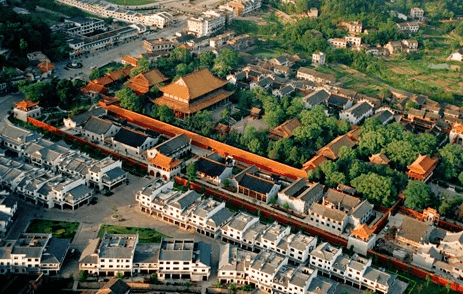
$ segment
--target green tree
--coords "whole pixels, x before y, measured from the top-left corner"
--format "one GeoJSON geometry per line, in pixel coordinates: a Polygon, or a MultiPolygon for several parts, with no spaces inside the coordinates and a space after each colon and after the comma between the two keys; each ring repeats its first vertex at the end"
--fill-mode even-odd
{"type": "Polygon", "coordinates": [[[116,279],[122,279],[124,276],[125,275],[121,272],[117,272],[116,277],[115,275],[116,279]]]}
{"type": "Polygon", "coordinates": [[[133,111],[140,112],[142,108],[142,98],[134,93],[133,93],[131,89],[127,88],[122,88],[124,89],[119,90],[115,93],[117,98],[119,99],[121,107],[128,109],[133,111]]]}
{"type": "Polygon", "coordinates": [[[87,280],[88,274],[86,271],[80,270],[78,276],[79,283],[80,282],[85,282],[87,280]]]}
{"type": "Polygon", "coordinates": [[[442,174],[445,179],[451,179],[457,177],[463,165],[463,149],[460,145],[456,144],[448,144],[438,151],[442,159],[439,168],[440,174],[442,174]]]}
{"type": "Polygon", "coordinates": [[[26,98],[31,100],[34,101],[38,101],[48,97],[56,95],[56,91],[50,83],[46,81],[43,81],[39,82],[30,84],[20,85],[19,88],[21,92],[26,98]]]}
{"type": "Polygon", "coordinates": [[[215,56],[215,55],[213,52],[209,51],[205,52],[200,54],[200,68],[206,68],[211,69],[214,64],[215,56]]]}
{"type": "Polygon", "coordinates": [[[225,187],[229,187],[230,184],[230,180],[229,179],[225,179],[223,182],[223,186],[225,187]]]}
{"type": "Polygon", "coordinates": [[[391,205],[394,201],[393,196],[396,196],[397,191],[396,191],[394,186],[390,177],[381,176],[375,173],[370,172],[367,174],[363,174],[359,176],[351,181],[351,185],[356,188],[358,192],[362,193],[366,198],[374,202],[383,204],[383,205],[387,206],[391,205]]]}
{"type": "Polygon", "coordinates": [[[289,203],[287,202],[285,202],[282,207],[284,209],[288,210],[290,207],[289,203]]]}
{"type": "Polygon", "coordinates": [[[28,48],[28,42],[24,39],[20,39],[20,49],[24,51],[26,51],[28,48]]]}
{"type": "Polygon", "coordinates": [[[238,289],[237,288],[236,284],[230,284],[229,288],[228,288],[232,293],[236,293],[238,289]]]}
{"type": "Polygon", "coordinates": [[[410,181],[407,186],[403,193],[405,196],[405,205],[410,208],[414,209],[419,208],[417,209],[422,209],[430,205],[431,199],[431,190],[429,186],[425,182],[421,181],[410,181]]]}
{"type": "Polygon", "coordinates": [[[168,123],[172,123],[174,120],[175,116],[173,112],[168,106],[164,105],[160,105],[157,109],[159,118],[161,121],[168,123]]]}
{"type": "Polygon", "coordinates": [[[213,70],[215,74],[221,77],[225,77],[227,74],[231,73],[232,70],[238,67],[238,66],[241,62],[241,59],[237,52],[233,50],[227,49],[221,49],[217,57],[215,58],[213,70]]]}
{"type": "Polygon", "coordinates": [[[193,162],[189,164],[186,169],[186,174],[189,181],[194,181],[196,179],[197,175],[197,169],[196,164],[197,163],[193,162]]]}

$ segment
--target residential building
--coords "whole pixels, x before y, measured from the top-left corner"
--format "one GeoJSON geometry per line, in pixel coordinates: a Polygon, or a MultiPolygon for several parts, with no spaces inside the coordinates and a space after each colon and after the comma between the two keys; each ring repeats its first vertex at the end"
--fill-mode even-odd
{"type": "Polygon", "coordinates": [[[141,73],[132,78],[129,79],[126,85],[129,88],[136,94],[140,96],[145,94],[149,92],[153,87],[159,87],[160,84],[164,83],[169,80],[169,79],[162,74],[157,68],[149,70],[148,72],[141,73]]]}
{"type": "Polygon", "coordinates": [[[234,217],[234,213],[229,210],[225,207],[225,202],[219,202],[212,199],[206,199],[198,205],[194,209],[189,217],[189,223],[195,228],[197,232],[214,239],[220,237],[221,233],[221,228],[234,217]]]}
{"type": "Polygon", "coordinates": [[[252,216],[246,213],[240,212],[232,218],[232,219],[229,223],[222,227],[221,232],[221,237],[223,241],[233,242],[237,243],[241,243],[243,239],[245,233],[249,228],[255,224],[259,223],[259,217],[252,216]]]}
{"type": "Polygon", "coordinates": [[[323,89],[324,88],[317,90],[304,97],[303,96],[303,101],[305,104],[305,108],[310,109],[311,109],[317,105],[327,104],[326,103],[326,102],[330,95],[330,93],[323,89]]]}
{"type": "Polygon", "coordinates": [[[142,153],[149,149],[153,148],[157,143],[161,134],[156,134],[156,136],[150,136],[144,133],[132,130],[128,128],[122,127],[117,132],[114,137],[110,137],[108,141],[111,145],[112,149],[118,152],[138,156],[142,155],[142,153]]]}
{"type": "Polygon", "coordinates": [[[424,20],[424,11],[423,9],[416,7],[412,7],[410,11],[410,17],[414,19],[424,20]]]}
{"type": "Polygon", "coordinates": [[[4,238],[8,232],[14,221],[17,215],[16,216],[18,206],[16,200],[10,197],[8,192],[2,191],[0,194],[0,238],[4,238]]]}
{"type": "Polygon", "coordinates": [[[153,40],[147,41],[149,40],[144,40],[143,43],[143,48],[147,51],[152,53],[155,52],[169,52],[173,50],[177,46],[171,41],[160,37],[160,38],[153,40]]]}
{"type": "Polygon", "coordinates": [[[42,107],[38,106],[39,102],[32,102],[31,100],[27,99],[19,102],[16,102],[13,111],[13,116],[18,119],[23,121],[26,122],[28,117],[37,118],[41,116],[41,108],[42,107]]]}
{"type": "Polygon", "coordinates": [[[97,294],[129,294],[131,290],[130,286],[127,285],[122,279],[116,278],[111,278],[108,282],[103,285],[96,293],[97,294]]]}
{"type": "Polygon", "coordinates": [[[70,239],[62,239],[52,238],[52,234],[27,233],[23,233],[15,240],[0,240],[0,274],[15,273],[19,273],[24,274],[41,272],[45,274],[58,274],[60,270],[70,245],[70,239]]]}
{"type": "MultiPolygon", "coordinates": [[[[285,85],[283,86],[282,86],[278,89],[274,89],[272,92],[273,95],[280,98],[291,95],[295,90],[295,88],[291,85],[285,85]]],[[[282,72],[278,72],[275,67],[274,69],[277,74],[282,72]]]]}
{"type": "Polygon", "coordinates": [[[193,240],[181,240],[177,239],[169,240],[162,239],[160,244],[152,243],[139,243],[139,238],[138,234],[128,234],[122,235],[105,233],[101,239],[92,239],[82,253],[79,262],[79,269],[94,275],[115,275],[119,273],[130,276],[136,273],[157,273],[160,280],[166,280],[187,279],[193,281],[203,281],[207,280],[210,274],[210,256],[211,252],[210,245],[202,242],[196,242],[193,240]]]}
{"type": "Polygon", "coordinates": [[[323,185],[316,183],[310,183],[306,178],[301,178],[294,181],[289,186],[278,193],[277,204],[281,206],[285,205],[285,203],[288,203],[290,209],[298,213],[302,214],[306,214],[309,208],[313,202],[318,202],[322,197],[324,193],[323,189],[323,185]]]}
{"type": "Polygon", "coordinates": [[[30,143],[38,141],[41,137],[37,133],[18,127],[6,123],[0,125],[0,138],[2,147],[14,152],[19,156],[23,156],[26,148],[30,143]]]}
{"type": "Polygon", "coordinates": [[[360,101],[359,103],[348,109],[340,113],[339,116],[340,119],[344,119],[351,123],[355,125],[359,124],[361,121],[373,115],[374,111],[373,105],[370,102],[366,101],[360,101]]]}
{"type": "Polygon", "coordinates": [[[315,70],[302,67],[300,67],[297,72],[297,78],[298,78],[311,81],[316,83],[325,84],[331,84],[335,82],[335,78],[334,75],[330,74],[321,73],[316,71],[315,70]]]}
{"type": "Polygon", "coordinates": [[[227,41],[233,39],[235,36],[235,32],[231,31],[233,32],[228,32],[218,35],[217,36],[210,39],[209,42],[209,46],[213,48],[219,48],[225,45],[227,41]]]}
{"type": "Polygon", "coordinates": [[[408,52],[413,52],[418,50],[418,42],[417,40],[405,39],[401,41],[403,42],[402,43],[403,49],[402,47],[403,52],[410,53],[408,52]]]}
{"type": "Polygon", "coordinates": [[[211,270],[211,248],[209,244],[202,242],[196,242],[193,240],[180,240],[176,239],[170,240],[162,239],[159,252],[159,262],[158,277],[160,280],[181,279],[188,279],[192,281],[207,281],[209,278],[211,270]]]}
{"type": "Polygon", "coordinates": [[[250,35],[246,34],[238,36],[237,36],[231,39],[226,42],[226,45],[231,46],[231,48],[237,51],[245,50],[246,49],[253,44],[254,40],[250,35]]]}
{"type": "Polygon", "coordinates": [[[416,33],[419,29],[419,23],[417,22],[405,22],[401,23],[397,23],[397,26],[400,31],[403,31],[407,33],[416,33]]]}
{"type": "MultiPolygon", "coordinates": [[[[116,45],[125,40],[138,36],[140,28],[136,27],[128,26],[127,27],[121,28],[111,31],[104,32],[90,37],[82,36],[75,36],[71,39],[67,40],[68,45],[71,49],[70,55],[71,57],[94,52],[101,50],[109,46],[116,45]]],[[[72,0],[59,0],[62,1],[74,1],[72,0]]]]}
{"type": "Polygon", "coordinates": [[[317,153],[318,155],[322,155],[327,158],[332,160],[336,160],[338,158],[339,152],[342,146],[346,146],[348,148],[352,148],[354,147],[356,143],[346,134],[346,135],[339,136],[325,146],[318,150],[317,153]]]}
{"type": "Polygon", "coordinates": [[[232,176],[233,165],[227,165],[205,157],[200,157],[195,163],[196,165],[197,173],[199,177],[214,183],[218,185],[223,183],[224,180],[232,176]]]}
{"type": "Polygon", "coordinates": [[[248,284],[254,285],[264,292],[273,293],[300,293],[304,294],[311,293],[322,293],[333,294],[338,284],[332,280],[317,276],[318,271],[307,267],[299,266],[298,267],[287,264],[286,260],[277,255],[264,251],[259,254],[242,250],[232,245],[227,244],[220,247],[220,254],[218,279],[221,283],[248,284]]]}
{"type": "Polygon", "coordinates": [[[231,182],[232,186],[236,187],[239,193],[243,194],[249,197],[268,203],[272,197],[276,197],[279,190],[281,186],[273,181],[271,178],[259,172],[258,168],[251,166],[231,178],[231,182]]]}
{"type": "Polygon", "coordinates": [[[335,94],[330,94],[330,95],[326,101],[327,106],[334,109],[343,111],[351,107],[353,103],[353,99],[343,96],[335,94]]]}
{"type": "Polygon", "coordinates": [[[130,65],[134,67],[137,67],[138,65],[138,59],[129,55],[125,55],[121,60],[121,63],[124,65],[130,65]]]}
{"type": "Polygon", "coordinates": [[[390,41],[383,47],[388,50],[389,54],[394,54],[402,52],[402,43],[398,41],[390,41]]]}
{"type": "Polygon", "coordinates": [[[99,143],[105,142],[106,138],[116,135],[120,128],[119,126],[108,120],[106,120],[92,116],[79,128],[75,130],[80,131],[82,137],[89,141],[99,143]]]}
{"type": "Polygon", "coordinates": [[[459,61],[463,61],[463,48],[456,50],[455,52],[451,53],[447,59],[450,60],[459,61]]]}
{"type": "Polygon", "coordinates": [[[385,125],[394,120],[394,113],[392,110],[392,109],[382,107],[382,108],[377,109],[375,113],[372,117],[378,120],[379,120],[382,125],[385,125]]]}
{"type": "Polygon", "coordinates": [[[205,12],[199,17],[193,18],[189,18],[187,21],[187,30],[192,33],[194,33],[197,37],[208,36],[212,35],[221,30],[225,27],[226,21],[226,17],[224,13],[217,11],[210,10],[205,12]]]}
{"type": "Polygon", "coordinates": [[[312,53],[312,64],[315,65],[324,65],[326,61],[326,57],[324,53],[319,51],[312,53]]]}
{"type": "Polygon", "coordinates": [[[109,157],[108,157],[92,165],[86,176],[87,183],[91,186],[98,188],[99,190],[106,189],[110,190],[125,181],[127,173],[122,170],[122,161],[116,161],[109,157]]]}
{"type": "Polygon", "coordinates": [[[65,31],[68,36],[76,36],[90,34],[96,31],[101,30],[106,30],[105,24],[103,20],[94,18],[78,17],[72,18],[65,18],[64,21],[67,26],[65,31]]]}
{"type": "Polygon", "coordinates": [[[144,23],[147,25],[156,26],[154,27],[160,28],[164,28],[170,25],[171,21],[172,21],[173,17],[170,13],[166,12],[161,12],[145,16],[146,20],[148,23],[144,23]],[[150,21],[151,23],[152,24],[148,24],[150,21]]]}
{"type": "Polygon", "coordinates": [[[318,8],[314,7],[310,8],[307,12],[307,16],[310,18],[318,18],[319,14],[319,12],[318,8]]]}
{"type": "Polygon", "coordinates": [[[302,125],[298,119],[297,118],[293,118],[291,119],[286,121],[280,125],[269,131],[269,138],[273,139],[274,140],[278,140],[283,138],[292,137],[295,129],[296,129],[302,125]]]}
{"type": "Polygon", "coordinates": [[[347,42],[345,38],[332,38],[327,40],[327,43],[336,48],[346,48],[347,46],[347,42]]]}
{"type": "Polygon", "coordinates": [[[434,158],[430,158],[429,156],[420,154],[416,160],[410,165],[408,166],[408,170],[407,174],[410,179],[415,180],[424,181],[426,182],[432,175],[434,170],[437,166],[438,160],[434,158]]]}
{"type": "Polygon", "coordinates": [[[357,47],[361,46],[362,40],[362,38],[361,37],[353,36],[347,36],[346,35],[345,40],[347,44],[348,45],[352,47],[357,47]]]}
{"type": "Polygon", "coordinates": [[[262,4],[262,0],[235,0],[237,1],[232,1],[227,3],[226,6],[230,7],[234,11],[234,15],[237,16],[245,16],[251,13],[252,13],[260,8],[262,4]]]}
{"type": "Polygon", "coordinates": [[[182,162],[180,159],[191,151],[191,140],[185,134],[179,134],[147,151],[147,160],[150,164],[148,166],[148,172],[152,175],[158,177],[162,177],[166,179],[169,179],[179,173],[182,162]]]}
{"type": "Polygon", "coordinates": [[[338,234],[342,233],[348,224],[351,224],[354,228],[364,224],[375,214],[373,210],[373,205],[366,201],[360,201],[360,199],[332,189],[329,189],[325,195],[324,195],[321,203],[313,202],[309,210],[310,221],[316,224],[325,226],[329,231],[333,231],[338,234]]]}
{"type": "Polygon", "coordinates": [[[350,21],[352,22],[348,22],[346,25],[349,32],[350,33],[356,35],[362,33],[363,26],[362,22],[358,21],[350,21]]]}
{"type": "Polygon", "coordinates": [[[180,78],[176,81],[166,86],[160,88],[160,91],[163,92],[163,96],[153,101],[158,105],[166,105],[174,111],[177,116],[188,116],[227,100],[234,93],[224,89],[227,83],[227,82],[215,77],[207,68],[192,73],[180,78]]]}

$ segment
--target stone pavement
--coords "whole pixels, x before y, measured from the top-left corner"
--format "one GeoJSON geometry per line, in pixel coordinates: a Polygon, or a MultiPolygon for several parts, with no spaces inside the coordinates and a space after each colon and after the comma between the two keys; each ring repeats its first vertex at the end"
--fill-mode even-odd
{"type": "Polygon", "coordinates": [[[192,233],[182,230],[178,227],[164,222],[139,211],[138,205],[135,200],[135,193],[145,185],[153,180],[146,177],[141,178],[128,174],[129,184],[123,184],[113,190],[114,194],[110,196],[105,196],[101,194],[95,195],[98,199],[96,204],[85,205],[73,211],[69,209],[61,210],[57,208],[48,209],[20,200],[18,211],[18,217],[9,233],[8,238],[15,239],[25,230],[32,219],[37,218],[65,221],[79,221],[80,225],[74,239],[71,244],[70,249],[75,249],[76,252],[74,256],[66,259],[61,271],[62,276],[67,277],[72,273],[76,278],[78,274],[78,260],[81,254],[90,239],[96,238],[101,224],[119,225],[124,226],[150,228],[155,229],[160,232],[173,238],[188,238],[193,239],[211,244],[212,250],[212,265],[211,282],[215,282],[217,275],[217,270],[220,246],[220,241],[214,240],[197,233],[192,233]],[[112,204],[118,209],[117,213],[123,221],[116,220],[111,217],[114,213],[111,208],[112,204]]]}

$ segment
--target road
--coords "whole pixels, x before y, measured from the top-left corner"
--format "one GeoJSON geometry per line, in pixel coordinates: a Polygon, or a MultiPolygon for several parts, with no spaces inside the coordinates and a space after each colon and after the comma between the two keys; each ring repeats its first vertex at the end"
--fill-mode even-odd
{"type": "Polygon", "coordinates": [[[19,93],[11,93],[1,96],[0,97],[0,117],[3,121],[3,118],[7,116],[9,111],[14,107],[14,102],[18,102],[24,99],[24,97],[21,93],[17,92],[19,93]]]}
{"type": "Polygon", "coordinates": [[[182,238],[193,239],[211,244],[212,252],[213,271],[210,281],[214,282],[217,275],[217,269],[219,257],[219,241],[211,239],[197,233],[190,233],[180,229],[176,226],[170,225],[139,211],[138,206],[135,200],[135,192],[152,180],[144,177],[142,178],[128,174],[129,184],[127,185],[123,184],[113,190],[114,194],[110,196],[105,196],[101,194],[95,195],[98,199],[96,204],[85,205],[73,211],[69,209],[61,210],[58,208],[47,209],[21,200],[19,200],[18,217],[10,231],[6,239],[16,239],[20,234],[26,230],[29,223],[32,219],[37,218],[64,221],[79,221],[80,225],[74,239],[71,244],[70,249],[75,249],[77,253],[75,257],[66,259],[61,271],[61,276],[68,277],[71,273],[76,277],[78,274],[78,261],[80,254],[84,249],[90,239],[96,238],[101,224],[106,224],[150,228],[155,229],[166,235],[175,238],[182,238]],[[110,206],[114,205],[123,221],[114,220],[111,216],[115,213],[110,206]]]}
{"type": "MultiPolygon", "coordinates": [[[[84,80],[89,80],[89,75],[93,67],[97,68],[105,65],[113,61],[120,62],[122,57],[129,55],[136,57],[145,52],[143,48],[143,40],[142,37],[119,45],[108,49],[104,49],[87,55],[83,55],[75,59],[75,61],[82,63],[83,67],[79,69],[66,69],[66,65],[73,61],[69,59],[55,64],[55,70],[54,75],[60,79],[74,79],[78,78],[84,80]]],[[[151,40],[161,37],[170,38],[174,36],[176,31],[181,31],[186,22],[185,19],[180,19],[179,22],[172,26],[143,36],[145,38],[151,40]]]]}

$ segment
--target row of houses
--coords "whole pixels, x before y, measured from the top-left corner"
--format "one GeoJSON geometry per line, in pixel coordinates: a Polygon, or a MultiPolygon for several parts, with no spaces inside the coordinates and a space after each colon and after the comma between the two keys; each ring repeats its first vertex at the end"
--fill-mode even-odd
{"type": "Polygon", "coordinates": [[[71,49],[70,56],[77,56],[82,54],[91,53],[112,46],[117,45],[121,43],[137,37],[145,32],[146,32],[146,27],[142,25],[138,24],[134,24],[109,31],[103,32],[89,37],[87,36],[80,36],[76,35],[66,41],[71,49]]]}
{"type": "Polygon", "coordinates": [[[122,162],[107,158],[100,160],[93,159],[84,154],[70,148],[62,142],[55,143],[44,139],[36,133],[5,123],[0,129],[0,136],[2,143],[2,147],[22,158],[23,162],[5,157],[1,158],[2,172],[0,176],[3,184],[9,186],[11,190],[16,191],[25,197],[31,199],[37,204],[41,203],[49,207],[57,205],[62,208],[66,205],[74,209],[91,198],[93,190],[88,187],[95,187],[99,189],[111,189],[126,180],[126,173],[121,168],[122,162]]]}
{"type": "Polygon", "coordinates": [[[318,293],[329,294],[336,293],[339,283],[329,278],[335,278],[358,288],[379,293],[403,293],[406,289],[408,284],[400,280],[396,276],[377,269],[371,266],[371,259],[366,259],[357,255],[349,256],[342,253],[342,248],[337,248],[327,243],[322,243],[311,251],[309,266],[293,266],[288,263],[288,258],[268,251],[257,253],[242,250],[235,246],[227,244],[221,246],[218,276],[219,281],[223,283],[249,284],[255,286],[261,290],[270,293],[318,293]]]}
{"type": "Polygon", "coordinates": [[[153,14],[143,14],[129,10],[117,7],[117,6],[106,3],[106,5],[101,5],[99,1],[85,0],[58,0],[62,3],[68,5],[73,6],[93,14],[106,18],[113,18],[121,21],[148,26],[152,26],[160,28],[163,28],[169,25],[173,17],[169,13],[165,12],[161,12],[153,14]]]}
{"type": "Polygon", "coordinates": [[[51,233],[22,233],[16,240],[0,239],[0,274],[30,274],[34,273],[57,274],[60,270],[69,248],[71,240],[69,239],[53,238],[51,233]]]}
{"type": "Polygon", "coordinates": [[[211,248],[209,244],[202,242],[196,242],[191,239],[162,239],[160,243],[140,243],[138,234],[109,234],[105,232],[102,238],[93,239],[89,240],[87,247],[84,249],[79,260],[79,270],[86,272],[92,275],[113,275],[122,274],[126,276],[131,276],[135,274],[146,274],[157,273],[157,278],[162,281],[167,280],[189,280],[197,282],[202,281],[207,281],[211,273],[211,248]]]}

